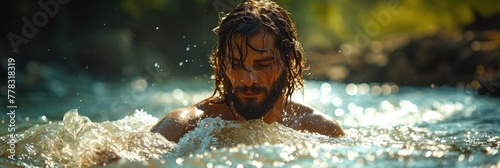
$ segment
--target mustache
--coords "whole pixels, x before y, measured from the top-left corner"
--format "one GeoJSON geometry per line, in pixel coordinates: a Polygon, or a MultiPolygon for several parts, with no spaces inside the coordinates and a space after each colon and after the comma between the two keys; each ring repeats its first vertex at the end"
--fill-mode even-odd
{"type": "Polygon", "coordinates": [[[266,88],[262,86],[259,86],[255,84],[254,84],[250,86],[242,85],[238,85],[234,87],[234,91],[237,92],[246,92],[250,90],[250,91],[255,93],[260,92],[265,92],[266,90],[266,88]]]}

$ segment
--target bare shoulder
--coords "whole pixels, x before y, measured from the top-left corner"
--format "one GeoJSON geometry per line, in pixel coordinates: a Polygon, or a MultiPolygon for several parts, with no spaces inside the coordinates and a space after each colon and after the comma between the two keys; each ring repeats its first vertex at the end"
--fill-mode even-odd
{"type": "Polygon", "coordinates": [[[180,138],[184,137],[184,134],[195,128],[196,122],[204,117],[203,111],[196,108],[196,105],[187,107],[176,109],[170,112],[162,119],[155,125],[151,129],[152,132],[158,132],[170,141],[178,142],[180,138]]]}
{"type": "Polygon", "coordinates": [[[344,131],[338,122],[330,116],[329,116],[324,113],[306,105],[300,103],[292,102],[292,106],[296,112],[297,117],[295,118],[296,120],[292,127],[298,130],[313,132],[332,137],[341,137],[345,135],[344,131]]]}
{"type": "Polygon", "coordinates": [[[210,117],[220,117],[224,119],[228,118],[227,114],[220,113],[228,110],[222,103],[221,104],[219,99],[216,98],[214,99],[205,100],[191,106],[182,108],[176,109],[166,114],[166,116],[162,119],[149,130],[152,132],[158,132],[170,141],[178,142],[186,133],[194,129],[199,121],[205,118],[210,117]]]}

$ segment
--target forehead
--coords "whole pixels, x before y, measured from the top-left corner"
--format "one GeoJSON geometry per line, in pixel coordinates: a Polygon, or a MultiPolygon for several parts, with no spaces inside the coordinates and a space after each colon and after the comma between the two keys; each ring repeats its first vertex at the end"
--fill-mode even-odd
{"type": "Polygon", "coordinates": [[[230,46],[234,52],[238,52],[238,50],[243,50],[244,52],[248,52],[252,50],[257,51],[263,52],[266,51],[273,49],[276,47],[276,38],[274,34],[264,30],[265,29],[260,29],[255,35],[247,37],[239,34],[235,36],[236,37],[231,40],[231,46],[230,46]]]}

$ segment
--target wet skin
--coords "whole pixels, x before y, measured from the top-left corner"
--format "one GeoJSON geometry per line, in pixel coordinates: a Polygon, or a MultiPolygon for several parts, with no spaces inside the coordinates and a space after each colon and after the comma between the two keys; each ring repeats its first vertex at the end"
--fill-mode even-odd
{"type": "Polygon", "coordinates": [[[313,132],[332,137],[340,137],[346,135],[340,125],[332,118],[319,111],[307,106],[293,101],[286,104],[285,96],[282,90],[275,96],[268,94],[273,89],[277,86],[285,83],[279,83],[279,79],[285,72],[282,67],[283,63],[279,60],[275,46],[275,36],[262,30],[253,36],[248,44],[241,38],[237,38],[233,43],[233,48],[234,52],[228,55],[234,56],[232,60],[225,59],[225,73],[233,91],[227,98],[221,97],[213,97],[190,106],[174,110],[169,113],[161,120],[156,125],[151,128],[151,132],[158,132],[171,141],[177,142],[188,132],[194,129],[200,120],[209,117],[219,117],[225,120],[245,120],[251,116],[259,118],[268,123],[278,122],[278,123],[296,130],[302,131],[313,132]],[[247,89],[237,89],[246,87],[256,86],[257,90],[247,89]],[[268,108],[260,108],[266,106],[266,103],[272,103],[267,105],[268,108]],[[246,58],[241,57],[241,54],[245,54],[246,58]],[[254,111],[248,111],[248,109],[257,109],[254,111]],[[230,107],[225,101],[229,101],[230,107]]]}

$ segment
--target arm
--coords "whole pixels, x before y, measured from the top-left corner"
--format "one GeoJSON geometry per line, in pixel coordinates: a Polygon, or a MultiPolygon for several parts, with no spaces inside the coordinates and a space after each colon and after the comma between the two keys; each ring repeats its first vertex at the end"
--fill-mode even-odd
{"type": "Polygon", "coordinates": [[[299,122],[298,130],[301,130],[311,132],[315,132],[324,135],[336,138],[341,137],[346,135],[341,126],[331,117],[323,113],[318,111],[314,111],[314,112],[306,114],[299,119],[298,124],[299,122]]]}
{"type": "Polygon", "coordinates": [[[149,130],[152,132],[158,132],[170,141],[178,142],[186,133],[194,129],[197,121],[201,115],[194,112],[192,108],[188,107],[189,108],[185,108],[177,109],[169,113],[155,125],[149,130]]]}

